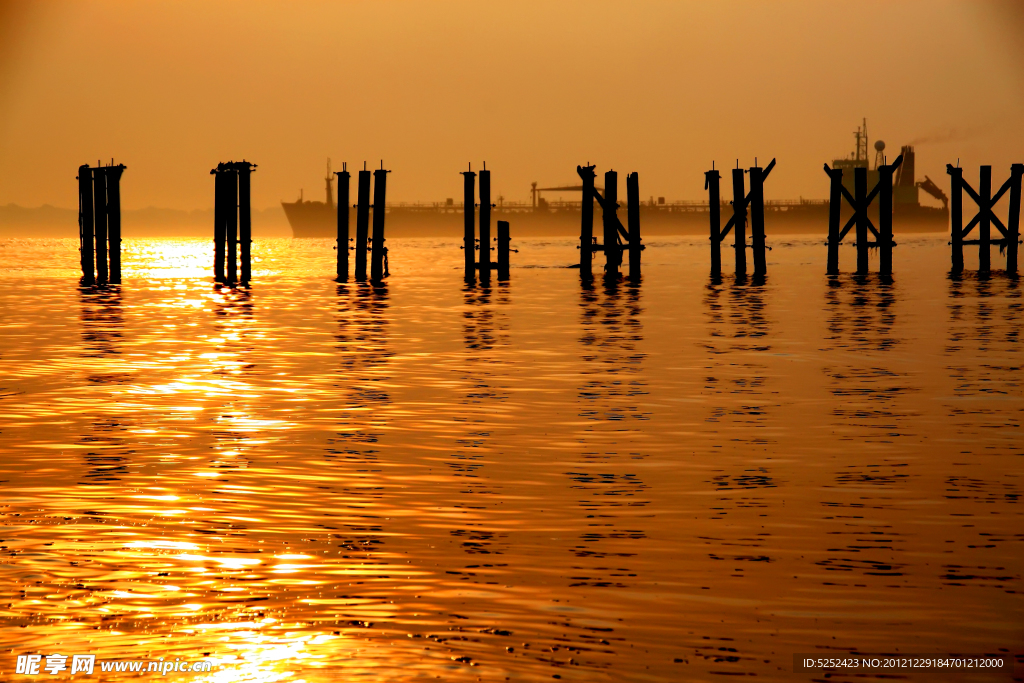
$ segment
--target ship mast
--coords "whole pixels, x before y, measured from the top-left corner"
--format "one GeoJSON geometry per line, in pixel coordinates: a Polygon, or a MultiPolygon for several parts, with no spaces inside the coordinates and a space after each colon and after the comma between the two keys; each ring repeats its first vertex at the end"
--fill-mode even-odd
{"type": "Polygon", "coordinates": [[[327,174],[325,179],[326,183],[326,205],[330,207],[334,205],[333,198],[332,185],[333,177],[330,158],[327,159],[327,174]]]}
{"type": "Polygon", "coordinates": [[[856,140],[855,161],[864,161],[866,165],[868,161],[868,141],[866,119],[865,117],[863,120],[863,126],[858,128],[854,134],[856,140]]]}

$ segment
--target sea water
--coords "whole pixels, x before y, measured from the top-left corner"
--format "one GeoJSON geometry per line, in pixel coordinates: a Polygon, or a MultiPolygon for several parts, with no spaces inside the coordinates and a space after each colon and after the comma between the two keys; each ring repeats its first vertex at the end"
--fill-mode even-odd
{"type": "MultiPolygon", "coordinates": [[[[46,679],[123,680],[129,674],[101,672],[99,661],[212,662],[212,671],[181,679],[197,681],[715,681],[738,674],[779,681],[825,680],[822,672],[793,673],[795,653],[832,658],[857,653],[985,653],[1021,656],[1024,458],[1021,284],[1005,275],[951,277],[945,236],[901,238],[892,278],[827,276],[821,238],[772,238],[767,280],[708,279],[706,238],[649,238],[641,280],[580,282],[575,240],[515,240],[511,281],[466,286],[458,242],[438,239],[389,240],[391,274],[383,287],[333,281],[335,253],[329,240],[256,240],[251,288],[214,286],[210,240],[125,240],[123,285],[80,287],[77,241],[5,240],[0,249],[0,673],[12,681],[18,655],[67,655],[68,669],[46,679]],[[69,675],[74,654],[95,655],[95,673],[69,675]]],[[[1009,680],[1003,671],[957,671],[956,680],[1009,680]]],[[[854,249],[843,247],[842,268],[854,269],[854,249]]]]}

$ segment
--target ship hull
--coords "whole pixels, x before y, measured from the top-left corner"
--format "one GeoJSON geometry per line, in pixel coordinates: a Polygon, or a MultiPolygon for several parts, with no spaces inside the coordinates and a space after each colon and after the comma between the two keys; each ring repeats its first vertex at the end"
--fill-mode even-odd
{"type": "MultiPolygon", "coordinates": [[[[386,222],[387,235],[393,237],[416,236],[462,237],[464,229],[464,217],[461,207],[437,206],[388,206],[386,222]]],[[[526,207],[492,209],[492,230],[498,220],[508,220],[513,236],[577,236],[580,231],[581,211],[577,204],[553,208],[533,209],[526,207]]],[[[687,235],[708,234],[710,230],[710,213],[706,204],[695,203],[678,205],[642,205],[640,211],[642,233],[649,235],[687,235]]],[[[765,234],[800,234],[817,233],[828,235],[829,203],[821,201],[768,203],[765,208],[765,234]]],[[[318,202],[297,202],[292,204],[282,203],[295,238],[337,238],[337,207],[318,202]]],[[[898,205],[893,218],[893,233],[949,232],[949,210],[917,205],[898,205]]],[[[349,223],[350,237],[355,235],[356,209],[350,209],[349,223]]],[[[720,209],[723,223],[731,214],[731,206],[725,205],[720,209]]],[[[595,235],[601,231],[601,217],[599,209],[595,215],[595,235]]],[[[845,206],[841,219],[844,226],[851,214],[845,206]]],[[[877,207],[869,217],[874,225],[878,226],[877,207]]],[[[625,210],[619,209],[620,220],[625,221],[625,210]]]]}
{"type": "Polygon", "coordinates": [[[293,237],[336,237],[337,215],[337,206],[326,204],[322,202],[310,202],[300,201],[292,203],[282,202],[282,207],[293,232],[293,237]]]}

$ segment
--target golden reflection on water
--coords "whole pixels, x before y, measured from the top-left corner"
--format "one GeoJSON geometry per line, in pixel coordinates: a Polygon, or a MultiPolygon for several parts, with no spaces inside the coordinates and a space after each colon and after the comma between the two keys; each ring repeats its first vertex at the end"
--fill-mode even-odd
{"type": "Polygon", "coordinates": [[[581,286],[576,271],[552,267],[573,259],[573,241],[524,243],[511,282],[464,286],[456,245],[432,240],[395,240],[387,286],[331,282],[331,245],[325,241],[259,240],[252,289],[213,286],[206,273],[210,243],[198,240],[127,241],[123,286],[75,287],[73,244],[43,240],[21,244],[17,268],[0,258],[0,474],[5,494],[0,505],[0,626],[5,680],[18,654],[93,653],[102,659],[213,659],[220,667],[196,681],[463,680],[707,680],[736,673],[790,681],[793,652],[901,651],[1020,652],[1020,527],[1021,299],[1018,283],[1003,277],[947,279],[940,239],[907,240],[897,280],[823,276],[813,240],[777,243],[768,280],[706,279],[698,240],[652,242],[642,283],[600,280],[581,286]]]}

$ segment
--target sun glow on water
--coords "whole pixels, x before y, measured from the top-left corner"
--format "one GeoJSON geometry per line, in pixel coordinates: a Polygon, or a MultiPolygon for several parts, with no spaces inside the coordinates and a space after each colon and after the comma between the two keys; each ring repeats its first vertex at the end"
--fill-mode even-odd
{"type": "MultiPolygon", "coordinates": [[[[12,493],[0,502],[1,550],[11,598],[0,605],[12,649],[51,652],[79,646],[119,659],[144,647],[158,659],[209,657],[222,665],[194,681],[454,680],[566,677],[677,680],[683,671],[753,673],[770,680],[786,663],[776,653],[826,631],[821,647],[885,647],[893,633],[877,625],[899,619],[952,649],[1000,642],[1005,590],[1015,590],[1021,562],[1007,540],[1015,533],[1010,421],[1019,399],[1012,368],[1018,291],[1004,280],[950,282],[929,262],[888,288],[841,280],[829,286],[803,268],[820,244],[777,243],[767,285],[712,284],[688,266],[706,245],[681,240],[653,246],[643,283],[581,287],[577,273],[557,266],[576,244],[521,245],[521,267],[507,286],[466,288],[459,279],[458,249],[394,241],[392,257],[404,269],[383,288],[332,282],[324,244],[263,245],[263,274],[249,289],[216,287],[205,271],[209,243],[180,241],[164,258],[155,242],[138,244],[121,288],[78,289],[55,277],[9,281],[1,290],[0,475],[12,493]],[[1006,569],[999,583],[930,562],[939,546],[1006,569]],[[971,629],[947,629],[942,603],[952,589],[977,618],[971,629]],[[990,346],[984,359],[956,356],[954,383],[950,346],[981,334],[990,346]],[[692,655],[708,642],[737,651],[715,663],[692,655]],[[982,501],[986,526],[962,526],[982,501]]],[[[907,240],[902,245],[936,260],[946,245],[907,240]]]]}

